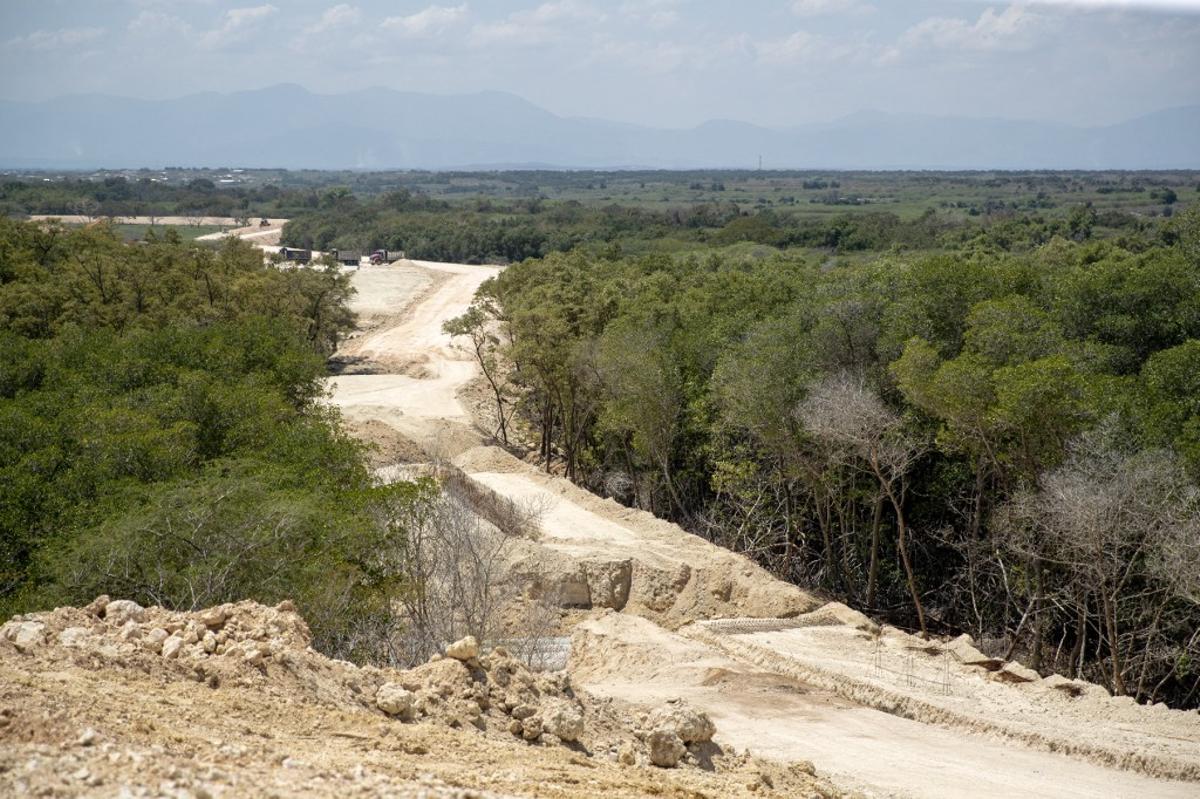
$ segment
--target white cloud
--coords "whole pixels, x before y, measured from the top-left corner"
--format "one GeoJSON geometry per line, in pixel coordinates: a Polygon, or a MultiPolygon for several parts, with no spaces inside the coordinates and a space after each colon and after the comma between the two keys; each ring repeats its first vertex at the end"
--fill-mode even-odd
{"type": "Polygon", "coordinates": [[[607,19],[604,14],[581,0],[559,0],[544,3],[532,9],[515,12],[497,22],[477,24],[471,31],[472,42],[477,45],[520,43],[525,44],[542,43],[558,39],[564,33],[562,24],[599,23],[607,19]]]}
{"type": "Polygon", "coordinates": [[[1015,4],[998,13],[992,8],[986,8],[975,22],[953,17],[931,17],[912,27],[901,36],[901,44],[907,48],[930,47],[951,50],[978,51],[1017,51],[1031,48],[1039,35],[1047,30],[1048,18],[1021,5],[1015,4]]]}
{"type": "Polygon", "coordinates": [[[224,49],[245,41],[264,21],[278,12],[278,7],[269,4],[258,6],[231,9],[225,12],[221,26],[202,35],[199,40],[200,46],[206,49],[224,49]]]}
{"type": "Polygon", "coordinates": [[[604,14],[581,0],[557,0],[553,2],[545,2],[531,11],[515,13],[512,18],[537,24],[545,24],[563,21],[602,21],[606,18],[604,14]]]}
{"type": "Polygon", "coordinates": [[[187,22],[175,16],[163,12],[144,10],[131,20],[127,28],[130,33],[142,35],[158,35],[170,33],[176,33],[185,34],[190,32],[191,28],[187,22]]]}
{"type": "Polygon", "coordinates": [[[585,65],[604,64],[639,73],[665,74],[682,68],[693,70],[704,68],[711,55],[698,45],[667,41],[652,43],[613,38],[606,38],[586,51],[585,65]]]}
{"type": "Polygon", "coordinates": [[[441,6],[433,5],[413,14],[405,16],[390,17],[384,20],[381,27],[399,34],[405,38],[424,38],[440,33],[465,19],[468,14],[468,5],[462,4],[457,6],[441,6]]]}
{"type": "Polygon", "coordinates": [[[839,40],[802,30],[798,30],[786,38],[755,43],[754,47],[759,63],[772,66],[820,65],[862,58],[870,52],[864,42],[857,40],[839,40]]]}
{"type": "Polygon", "coordinates": [[[313,23],[304,28],[293,42],[291,46],[294,51],[301,52],[309,50],[315,45],[319,45],[322,38],[333,31],[353,26],[360,22],[362,15],[357,7],[346,4],[339,4],[328,9],[313,23]]]}
{"type": "Polygon", "coordinates": [[[1030,0],[1033,4],[1069,6],[1080,8],[1139,10],[1186,12],[1195,12],[1200,13],[1200,0],[1030,0]]]}
{"type": "Polygon", "coordinates": [[[346,4],[339,4],[326,10],[316,22],[305,29],[304,34],[313,35],[324,33],[331,30],[356,24],[361,20],[361,13],[357,7],[346,4]]]}
{"type": "Polygon", "coordinates": [[[875,10],[873,4],[860,0],[793,0],[791,7],[793,14],[802,17],[811,17],[838,14],[859,14],[868,13],[875,10]]]}
{"type": "Polygon", "coordinates": [[[681,0],[628,0],[620,6],[620,15],[640,25],[656,30],[660,30],[674,26],[680,21],[680,15],[678,9],[681,0]]]}
{"type": "Polygon", "coordinates": [[[53,30],[37,30],[26,35],[12,38],[4,42],[7,48],[43,51],[53,50],[66,47],[75,47],[101,37],[106,33],[106,29],[99,27],[87,27],[83,28],[65,28],[53,30]]]}

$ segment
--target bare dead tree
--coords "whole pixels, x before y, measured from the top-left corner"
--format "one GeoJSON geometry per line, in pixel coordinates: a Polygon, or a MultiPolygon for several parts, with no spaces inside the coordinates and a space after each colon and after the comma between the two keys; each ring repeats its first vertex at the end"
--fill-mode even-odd
{"type": "Polygon", "coordinates": [[[1024,556],[1039,559],[1057,572],[1050,582],[1049,599],[1074,621],[1078,663],[1082,664],[1090,635],[1104,657],[1100,670],[1115,693],[1146,697],[1150,675],[1166,670],[1168,678],[1177,653],[1162,636],[1165,626],[1180,614],[1194,625],[1200,600],[1200,497],[1176,455],[1165,450],[1135,451],[1121,445],[1112,421],[1074,441],[1064,464],[1040,476],[1037,488],[1019,492],[998,513],[998,527],[1008,548],[1024,556]]]}
{"type": "Polygon", "coordinates": [[[502,603],[516,591],[508,582],[507,555],[514,539],[513,529],[536,530],[541,506],[505,506],[505,530],[483,519],[472,506],[472,499],[451,485],[446,487],[421,516],[408,522],[406,538],[400,544],[400,570],[408,589],[400,594],[398,603],[401,629],[395,647],[397,664],[412,664],[426,660],[453,641],[471,634],[482,643],[492,641],[498,630],[498,616],[502,603]]]}
{"type": "MultiPolygon", "coordinates": [[[[861,377],[842,373],[815,383],[796,412],[802,424],[816,438],[840,449],[846,454],[848,462],[869,473],[876,481],[881,495],[890,505],[895,517],[897,533],[897,548],[905,574],[906,582],[922,635],[927,637],[925,614],[917,587],[909,553],[909,530],[904,508],[908,472],[925,451],[925,442],[907,432],[899,414],[887,407],[877,395],[868,388],[861,377]]],[[[879,551],[877,536],[870,550],[869,585],[877,580],[879,551]]],[[[874,597],[870,587],[867,595],[874,597]]]]}

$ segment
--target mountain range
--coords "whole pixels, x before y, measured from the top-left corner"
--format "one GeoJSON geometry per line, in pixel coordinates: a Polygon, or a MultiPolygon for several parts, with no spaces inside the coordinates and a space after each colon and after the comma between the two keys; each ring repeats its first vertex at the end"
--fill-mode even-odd
{"type": "Polygon", "coordinates": [[[690,129],[661,129],[594,119],[558,116],[515,95],[496,91],[461,95],[432,95],[379,88],[334,95],[315,94],[295,85],[285,84],[252,91],[198,94],[172,100],[142,100],[90,94],[31,103],[0,100],[0,167],[70,169],[180,166],[343,169],[527,167],[556,168],[750,168],[761,162],[768,168],[861,169],[1151,169],[1200,168],[1200,105],[1163,110],[1114,125],[1082,127],[1046,122],[861,112],[832,122],[776,129],[728,120],[713,120],[690,129]]]}

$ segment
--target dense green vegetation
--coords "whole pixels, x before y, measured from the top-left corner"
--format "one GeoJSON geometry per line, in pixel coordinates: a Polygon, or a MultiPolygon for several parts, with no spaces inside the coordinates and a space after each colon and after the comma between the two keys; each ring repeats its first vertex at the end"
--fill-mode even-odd
{"type": "MultiPolygon", "coordinates": [[[[1200,381],[1200,214],[1194,211],[1135,235],[1101,241],[1071,240],[1069,226],[1044,241],[1022,237],[1008,250],[992,228],[964,236],[957,247],[829,261],[800,254],[641,256],[556,254],[514,265],[486,285],[474,310],[451,326],[459,336],[474,332],[486,358],[513,364],[498,400],[502,414],[514,411],[545,463],[594,490],[647,509],[756,558],[787,579],[828,590],[853,604],[916,629],[969,632],[1044,669],[1082,674],[1143,700],[1195,705],[1200,696],[1200,381]]],[[[926,234],[923,219],[898,226],[916,241],[926,234]]]]}
{"type": "Polygon", "coordinates": [[[80,201],[90,201],[100,215],[180,214],[233,215],[241,210],[252,215],[283,216],[318,207],[321,193],[340,186],[363,200],[402,190],[461,205],[485,198],[496,200],[537,199],[553,202],[575,201],[590,206],[618,205],[658,210],[707,203],[731,203],[746,211],[772,207],[818,218],[849,210],[893,212],[909,220],[931,207],[965,217],[1011,212],[1062,213],[1073,206],[1090,204],[1100,212],[1122,210],[1150,217],[1169,213],[1170,206],[1195,200],[1200,178],[1195,171],[1031,172],[853,172],[729,170],[711,171],[674,171],[652,170],[591,171],[531,170],[486,172],[243,170],[169,168],[93,172],[0,173],[0,213],[72,213],[80,201]]]}
{"type": "MultiPolygon", "coordinates": [[[[1018,654],[1038,668],[1086,676],[1144,701],[1200,704],[1200,194],[1195,173],[273,173],[218,176],[178,170],[158,178],[113,175],[5,183],[0,202],[9,212],[175,213],[289,216],[284,243],[319,248],[400,249],[419,259],[513,263],[448,330],[471,341],[492,385],[503,440],[536,448],[545,466],[624,503],[646,508],[759,560],[779,575],[916,630],[969,632],[1001,656],[1018,654]]],[[[5,222],[0,239],[0,453],[0,529],[6,573],[0,577],[0,611],[86,598],[107,585],[150,601],[187,606],[239,595],[301,598],[329,648],[362,657],[371,625],[388,625],[386,598],[403,589],[402,570],[385,557],[434,500],[431,487],[372,488],[355,449],[315,400],[324,359],[348,324],[345,280],[330,271],[266,269],[249,247],[198,248],[151,230],[132,248],[103,226],[75,232],[5,222]]]]}
{"type": "Polygon", "coordinates": [[[31,607],[84,603],[103,592],[172,607],[194,608],[249,597],[272,603],[291,597],[302,606],[322,649],[348,657],[378,659],[393,612],[390,602],[403,586],[381,556],[402,540],[405,515],[432,496],[430,486],[373,487],[359,446],[342,434],[332,413],[318,402],[326,357],[352,321],[344,303],[350,290],[347,278],[330,269],[281,271],[264,265],[259,250],[232,240],[217,252],[170,239],[129,246],[104,226],[75,231],[0,220],[0,576],[0,616],[31,607]]]}

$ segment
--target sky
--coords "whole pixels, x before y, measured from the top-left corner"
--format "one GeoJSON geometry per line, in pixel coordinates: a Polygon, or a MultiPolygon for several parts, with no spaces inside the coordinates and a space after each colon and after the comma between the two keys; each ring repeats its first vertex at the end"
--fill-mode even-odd
{"type": "Polygon", "coordinates": [[[733,119],[774,127],[829,121],[863,110],[1052,121],[1076,125],[1108,124],[1169,107],[1200,104],[1200,0],[1062,0],[1016,3],[957,0],[488,0],[356,0],[0,0],[0,98],[30,101],[80,93],[99,93],[141,98],[172,98],[203,91],[231,92],[291,82],[325,94],[378,86],[439,94],[511,91],[559,115],[601,118],[660,127],[689,127],[711,119],[733,119]]]}

